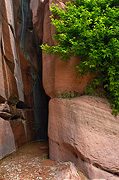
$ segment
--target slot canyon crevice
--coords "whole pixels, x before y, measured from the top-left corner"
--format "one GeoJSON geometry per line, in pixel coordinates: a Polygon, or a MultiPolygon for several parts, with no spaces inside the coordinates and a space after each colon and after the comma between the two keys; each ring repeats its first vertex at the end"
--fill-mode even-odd
{"type": "MultiPolygon", "coordinates": [[[[61,61],[59,56],[52,54],[45,54],[41,49],[41,44],[47,44],[50,46],[54,46],[56,42],[53,37],[56,32],[55,27],[51,24],[51,20],[50,16],[52,15],[51,9],[52,3],[56,3],[58,7],[64,9],[65,5],[68,0],[0,0],[0,159],[2,163],[5,159],[4,158],[8,155],[12,158],[11,153],[20,151],[18,156],[20,160],[21,148],[32,142],[32,153],[28,146],[26,146],[25,154],[27,157],[27,150],[31,156],[32,160],[36,160],[36,165],[40,162],[48,166],[44,163],[51,162],[51,169],[53,164],[63,167],[63,162],[67,162],[68,170],[64,171],[61,167],[61,170],[56,177],[57,180],[59,176],[65,179],[72,177],[72,179],[78,178],[78,180],[83,180],[85,175],[89,180],[98,179],[119,180],[119,115],[117,116],[112,115],[112,110],[106,96],[100,97],[97,93],[85,95],[85,89],[95,77],[94,73],[85,75],[83,79],[80,77],[76,78],[77,70],[72,68],[78,64],[79,64],[79,58],[72,55],[68,63],[64,61],[61,61]],[[41,161],[39,154],[42,148],[41,141],[48,141],[47,145],[43,142],[47,149],[41,153],[42,157],[41,161]],[[46,150],[49,155],[49,159],[45,160],[43,155],[46,150]],[[77,171],[76,167],[84,174],[83,179],[81,174],[77,171]],[[73,96],[72,98],[63,97],[64,93],[66,97],[69,94],[73,96]],[[59,97],[57,96],[57,92],[59,93],[59,97]],[[35,148],[38,150],[36,154],[35,148]]],[[[99,92],[103,93],[105,92],[101,84],[98,88],[99,92]]],[[[40,171],[38,175],[39,177],[44,174],[40,171]]],[[[8,163],[10,168],[12,161],[8,163]]],[[[23,155],[21,159],[25,162],[23,155]]],[[[41,164],[37,167],[39,168],[41,164]]]]}

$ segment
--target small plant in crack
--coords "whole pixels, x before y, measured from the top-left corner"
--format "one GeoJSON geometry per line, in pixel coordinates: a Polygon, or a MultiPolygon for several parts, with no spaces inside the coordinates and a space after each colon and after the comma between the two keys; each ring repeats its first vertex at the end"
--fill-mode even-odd
{"type": "Polygon", "coordinates": [[[93,95],[105,98],[106,96],[106,92],[103,87],[97,85],[97,86],[93,83],[95,79],[92,81],[91,82],[86,88],[85,91],[85,95],[93,95]]]}
{"type": "Polygon", "coordinates": [[[48,155],[47,155],[43,157],[44,160],[48,159],[48,155]]]}
{"type": "Polygon", "coordinates": [[[70,91],[65,91],[55,90],[56,97],[59,98],[66,98],[70,100],[73,98],[80,96],[78,92],[72,91],[74,92],[70,91]]]}

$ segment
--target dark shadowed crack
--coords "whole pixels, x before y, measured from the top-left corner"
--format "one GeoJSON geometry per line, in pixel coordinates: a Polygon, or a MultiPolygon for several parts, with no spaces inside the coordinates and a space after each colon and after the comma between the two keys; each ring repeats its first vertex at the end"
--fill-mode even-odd
{"type": "Polygon", "coordinates": [[[105,167],[103,167],[99,164],[98,163],[94,163],[92,164],[90,159],[86,157],[80,152],[79,151],[76,147],[74,148],[71,144],[65,143],[61,144],[65,147],[65,150],[66,148],[68,152],[69,151],[71,156],[73,156],[73,159],[76,163],[78,159],[82,161],[84,165],[86,163],[87,163],[94,166],[94,167],[99,169],[105,172],[106,172],[111,175],[115,176],[115,178],[119,178],[119,172],[116,172],[116,170],[109,169],[105,167]]]}
{"type": "Polygon", "coordinates": [[[2,119],[9,120],[11,118],[11,114],[6,112],[1,112],[0,110],[0,116],[2,119]]]}
{"type": "Polygon", "coordinates": [[[99,169],[111,174],[116,176],[119,177],[119,172],[114,172],[116,171],[109,170],[96,163],[94,163],[93,166],[99,169]]]}
{"type": "Polygon", "coordinates": [[[5,18],[3,14],[2,15],[2,11],[1,13],[2,17],[4,20],[8,25],[9,26],[14,38],[15,38],[15,33],[13,28],[11,24],[9,23],[8,22],[5,18]]]}
{"type": "Polygon", "coordinates": [[[14,70],[15,66],[13,62],[12,62],[5,56],[3,48],[2,41],[1,42],[1,52],[2,56],[7,64],[12,74],[14,74],[14,70]]]}

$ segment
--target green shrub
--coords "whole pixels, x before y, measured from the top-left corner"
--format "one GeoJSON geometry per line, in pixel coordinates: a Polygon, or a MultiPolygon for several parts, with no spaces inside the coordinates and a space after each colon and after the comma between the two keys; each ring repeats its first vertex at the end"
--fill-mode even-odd
{"type": "Polygon", "coordinates": [[[51,17],[52,23],[56,29],[56,34],[54,34],[54,39],[57,40],[57,44],[54,46],[50,46],[46,44],[42,46],[42,50],[43,48],[45,53],[52,53],[56,54],[60,56],[62,60],[67,61],[69,60],[71,55],[78,56],[80,60],[78,64],[74,68],[78,69],[78,73],[77,76],[87,75],[88,71],[91,74],[98,74],[97,78],[95,78],[95,85],[103,83],[108,95],[112,107],[114,108],[113,110],[116,116],[119,112],[119,1],[115,0],[74,0],[74,3],[66,2],[65,9],[59,9],[57,5],[52,4],[51,10],[53,14],[51,17]]]}

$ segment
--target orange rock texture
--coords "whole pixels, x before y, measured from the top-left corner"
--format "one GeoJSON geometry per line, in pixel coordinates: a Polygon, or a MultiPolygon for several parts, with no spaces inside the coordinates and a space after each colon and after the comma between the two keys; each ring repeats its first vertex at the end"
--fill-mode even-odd
{"type": "Polygon", "coordinates": [[[33,130],[34,124],[34,117],[33,112],[34,111],[30,110],[31,116],[28,118],[29,111],[24,111],[21,106],[21,110],[18,108],[16,108],[17,102],[21,101],[32,107],[33,105],[33,98],[32,94],[33,84],[33,79],[31,75],[32,67],[32,65],[28,63],[28,61],[25,57],[21,51],[19,47],[19,41],[18,43],[17,33],[15,25],[14,16],[15,16],[13,6],[14,8],[13,3],[11,0],[10,1],[4,0],[6,1],[1,1],[0,24],[0,40],[1,44],[0,51],[0,108],[0,118],[1,116],[0,122],[4,125],[0,127],[4,129],[1,132],[2,136],[0,136],[0,147],[3,148],[4,152],[0,157],[1,158],[10,153],[14,150],[21,145],[25,144],[27,142],[34,140],[34,128],[33,130]],[[15,123],[12,121],[17,121],[20,117],[21,121],[22,127],[21,129],[19,124],[17,127],[14,127],[15,123]],[[19,138],[23,136],[23,140],[22,141],[22,137],[19,143],[16,133],[19,134],[19,138]],[[7,130],[8,128],[9,135],[4,134],[7,130]],[[9,140],[3,142],[2,138],[4,139],[4,138],[9,140]],[[24,127],[24,122],[28,122],[25,125],[24,127]],[[29,97],[28,97],[29,92],[31,92],[29,97]],[[11,144],[6,142],[8,141],[12,143],[11,144]],[[11,128],[10,126],[11,123],[11,128]],[[26,129],[23,128],[25,127],[26,129]]]}
{"type": "MultiPolygon", "coordinates": [[[[27,1],[9,0],[0,1],[0,24],[0,41],[1,45],[0,50],[0,159],[14,151],[19,147],[35,139],[47,139],[47,127],[48,125],[49,148],[49,154],[51,159],[61,161],[70,161],[76,164],[76,165],[90,180],[95,179],[119,180],[119,135],[118,131],[119,127],[119,116],[116,117],[111,114],[111,109],[107,99],[94,96],[85,96],[84,93],[86,87],[94,77],[89,74],[82,79],[81,77],[76,78],[77,70],[72,68],[79,63],[79,58],[72,56],[68,63],[59,60],[61,58],[53,54],[49,55],[49,54],[44,55],[44,52],[41,52],[40,45],[43,44],[53,45],[56,43],[53,39],[53,35],[55,32],[55,27],[52,26],[50,17],[51,13],[50,8],[52,3],[57,3],[60,8],[64,8],[65,2],[69,0],[35,0],[27,1]],[[67,92],[77,92],[78,94],[83,96],[71,99],[58,99],[56,93],[57,91],[61,93],[64,91],[67,92]],[[50,98],[51,98],[49,105],[49,120],[48,117],[48,109],[47,105],[50,98]]],[[[62,172],[58,172],[61,178],[65,177],[69,178],[73,171],[75,173],[71,177],[78,180],[77,170],[70,166],[71,171],[67,170],[64,170],[64,175],[62,172]]]]}
{"type": "Polygon", "coordinates": [[[9,122],[4,120],[5,119],[0,118],[0,159],[1,159],[5,156],[15,151],[16,149],[14,140],[14,136],[12,130],[12,129],[9,122]]]}
{"type": "MultiPolygon", "coordinates": [[[[81,171],[90,179],[102,179],[115,180],[119,179],[119,158],[119,139],[118,135],[119,117],[114,117],[111,113],[111,109],[109,104],[107,100],[102,98],[91,96],[84,96],[72,99],[73,100],[63,99],[59,99],[55,98],[57,90],[62,93],[62,91],[72,92],[77,91],[81,96],[84,92],[86,87],[94,77],[89,75],[89,74],[82,79],[80,78],[76,78],[77,70],[73,70],[73,66],[79,63],[79,59],[72,56],[68,63],[60,61],[60,57],[52,54],[51,55],[47,54],[45,56],[43,51],[42,58],[43,56],[43,61],[42,65],[43,69],[43,86],[45,91],[47,95],[51,97],[49,105],[48,135],[49,137],[50,158],[54,160],[65,161],[70,161],[74,162],[81,171]]],[[[32,0],[31,2],[32,6],[31,7],[33,14],[33,22],[34,28],[37,33],[39,39],[42,39],[43,44],[54,45],[53,35],[55,32],[55,28],[51,24],[50,15],[52,14],[50,8],[52,3],[57,3],[60,8],[64,8],[64,5],[67,0],[60,0],[56,1],[54,0],[44,1],[32,0]],[[39,29],[38,21],[43,22],[42,29],[39,29]],[[38,12],[42,11],[44,8],[44,13],[38,15],[38,12]]]]}
{"type": "MultiPolygon", "coordinates": [[[[52,54],[48,54],[44,55],[43,53],[43,84],[46,94],[51,97],[56,97],[56,91],[61,91],[59,92],[68,91],[74,92],[75,91],[79,93],[80,94],[84,94],[85,90],[85,89],[90,82],[94,77],[89,74],[82,79],[81,77],[76,78],[77,72],[79,72],[75,69],[73,69],[74,66],[78,64],[79,64],[79,59],[76,57],[72,56],[68,63],[60,60],[60,57],[57,56],[52,54]]],[[[45,8],[44,22],[43,40],[43,44],[47,44],[51,46],[55,44],[55,42],[53,39],[53,34],[55,34],[55,29],[53,25],[51,25],[51,21],[50,17],[52,13],[51,14],[50,8],[52,3],[57,3],[60,8],[64,8],[65,3],[64,5],[63,1],[57,1],[50,0],[47,4],[45,8]]]]}
{"type": "Polygon", "coordinates": [[[119,125],[119,115],[117,118],[111,114],[111,110],[110,105],[107,100],[102,98],[91,96],[80,96],[82,97],[75,98],[71,100],[65,99],[59,99],[55,98],[50,101],[48,134],[49,136],[50,158],[54,160],[65,161],[70,161],[74,162],[81,171],[90,179],[101,179],[116,180],[119,178],[118,176],[119,154],[119,135],[118,131],[119,125]]]}

